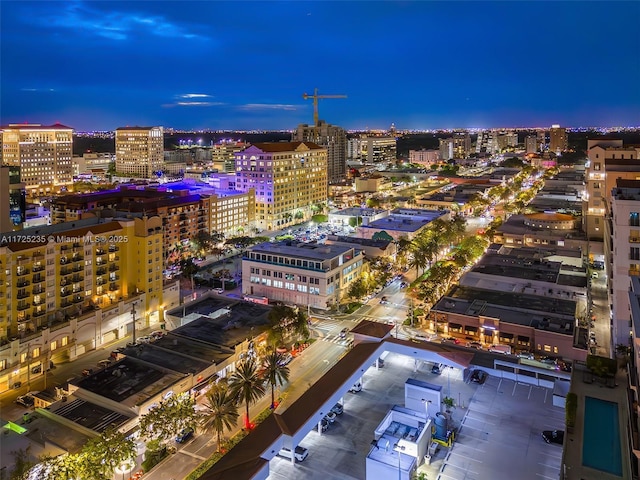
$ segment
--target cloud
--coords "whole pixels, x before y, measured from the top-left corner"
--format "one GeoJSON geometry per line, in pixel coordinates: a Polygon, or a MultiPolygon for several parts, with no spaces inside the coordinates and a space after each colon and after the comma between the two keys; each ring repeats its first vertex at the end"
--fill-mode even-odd
{"type": "Polygon", "coordinates": [[[27,92],[53,92],[57,91],[53,88],[39,88],[23,87],[25,88],[21,88],[20,91],[27,92]]]}
{"type": "Polygon", "coordinates": [[[196,98],[212,98],[213,96],[208,94],[194,93],[186,93],[188,94],[184,94],[176,95],[176,98],[183,98],[187,99],[196,98]]]}
{"type": "Polygon", "coordinates": [[[113,40],[125,40],[133,33],[145,33],[151,35],[170,38],[195,39],[203,39],[207,37],[190,32],[183,26],[171,22],[162,16],[120,11],[107,12],[96,10],[81,2],[70,2],[65,8],[57,10],[55,14],[49,17],[43,16],[40,21],[46,26],[56,26],[94,34],[101,37],[113,40]]]}
{"type": "Polygon", "coordinates": [[[239,109],[244,110],[275,110],[294,111],[301,107],[300,106],[291,104],[271,104],[253,103],[251,104],[246,104],[238,106],[239,109]]]}
{"type": "Polygon", "coordinates": [[[199,107],[209,107],[227,105],[222,102],[214,102],[192,101],[177,101],[179,102],[164,104],[161,106],[165,108],[180,107],[184,107],[182,106],[190,107],[194,106],[199,107]]]}

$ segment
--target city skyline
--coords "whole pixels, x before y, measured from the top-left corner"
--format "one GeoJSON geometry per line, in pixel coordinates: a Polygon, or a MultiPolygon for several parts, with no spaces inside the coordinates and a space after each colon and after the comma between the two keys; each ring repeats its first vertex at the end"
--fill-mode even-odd
{"type": "Polygon", "coordinates": [[[302,99],[302,93],[341,94],[348,98],[320,100],[320,118],[348,129],[386,129],[393,121],[398,129],[549,126],[640,126],[640,34],[633,23],[640,15],[639,2],[130,2],[53,2],[2,2],[0,123],[62,123],[78,130],[110,130],[127,125],[160,125],[179,129],[282,130],[313,122],[313,102],[302,99]]]}

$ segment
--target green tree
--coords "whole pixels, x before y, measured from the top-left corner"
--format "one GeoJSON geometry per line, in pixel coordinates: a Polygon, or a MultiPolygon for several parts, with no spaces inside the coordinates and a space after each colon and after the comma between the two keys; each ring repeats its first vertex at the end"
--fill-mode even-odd
{"type": "Polygon", "coordinates": [[[81,468],[82,461],[80,454],[70,454],[66,453],[55,457],[47,457],[41,458],[41,462],[32,468],[28,473],[27,478],[36,478],[39,480],[74,480],[82,475],[81,468]]]}
{"type": "Polygon", "coordinates": [[[189,278],[194,275],[198,272],[199,268],[194,262],[192,258],[188,258],[180,261],[180,267],[182,274],[185,278],[189,278]]]}
{"type": "Polygon", "coordinates": [[[359,299],[365,296],[368,291],[363,278],[358,278],[351,282],[347,291],[347,296],[353,299],[359,299]]]}
{"type": "Polygon", "coordinates": [[[305,313],[299,309],[295,309],[284,305],[279,305],[272,308],[268,315],[270,326],[268,336],[272,345],[277,346],[283,345],[289,342],[306,339],[309,335],[308,324],[308,320],[305,313]]]}
{"type": "Polygon", "coordinates": [[[207,392],[205,397],[204,408],[200,422],[201,426],[205,429],[211,427],[213,428],[217,436],[217,448],[219,452],[221,448],[221,437],[225,430],[231,430],[236,424],[239,415],[236,402],[236,398],[232,394],[227,383],[221,380],[207,392]]]}
{"type": "Polygon", "coordinates": [[[140,418],[139,427],[140,433],[145,437],[151,439],[158,439],[161,441],[166,441],[185,428],[195,428],[198,421],[198,417],[194,407],[194,400],[187,392],[176,395],[173,395],[167,399],[161,402],[154,408],[140,418]]]}
{"type": "Polygon", "coordinates": [[[273,350],[264,358],[259,375],[271,385],[271,409],[275,408],[275,388],[279,385],[281,386],[289,380],[290,369],[285,365],[283,355],[275,350],[273,350]]]}
{"type": "Polygon", "coordinates": [[[112,427],[109,427],[98,437],[93,438],[86,443],[81,452],[82,463],[81,467],[82,471],[81,478],[88,480],[97,480],[105,478],[111,478],[116,468],[121,465],[135,462],[136,456],[136,449],[135,442],[131,439],[126,438],[125,435],[112,427]]]}
{"type": "Polygon", "coordinates": [[[14,468],[10,475],[11,480],[20,480],[24,478],[29,471],[33,468],[36,463],[33,456],[29,455],[30,447],[25,448],[27,449],[22,449],[15,451],[10,452],[14,457],[14,468]]]}
{"type": "Polygon", "coordinates": [[[262,378],[258,375],[258,366],[253,358],[246,358],[236,365],[236,370],[229,376],[229,387],[232,396],[245,403],[246,409],[245,426],[246,430],[251,428],[249,413],[250,404],[259,400],[265,393],[265,389],[262,378]]]}

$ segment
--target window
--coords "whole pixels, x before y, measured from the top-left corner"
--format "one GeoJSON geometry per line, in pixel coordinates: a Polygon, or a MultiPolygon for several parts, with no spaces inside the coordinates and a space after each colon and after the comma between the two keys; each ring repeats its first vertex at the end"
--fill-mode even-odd
{"type": "Polygon", "coordinates": [[[25,352],[20,355],[20,363],[22,363],[26,362],[28,354],[29,353],[25,352]]]}
{"type": "Polygon", "coordinates": [[[61,346],[63,346],[63,347],[68,345],[69,338],[70,337],[66,336],[62,338],[61,342],[61,346]]]}
{"type": "Polygon", "coordinates": [[[32,358],[35,358],[40,356],[41,349],[39,348],[41,347],[37,347],[33,349],[32,354],[32,358]]]}
{"type": "Polygon", "coordinates": [[[53,351],[57,349],[57,341],[52,341],[50,344],[50,350],[53,351]]]}
{"type": "Polygon", "coordinates": [[[629,217],[629,225],[632,226],[640,226],[640,214],[637,212],[630,212],[629,217]]]}
{"type": "Polygon", "coordinates": [[[630,250],[630,260],[640,260],[640,248],[638,247],[631,247],[630,250]]]}

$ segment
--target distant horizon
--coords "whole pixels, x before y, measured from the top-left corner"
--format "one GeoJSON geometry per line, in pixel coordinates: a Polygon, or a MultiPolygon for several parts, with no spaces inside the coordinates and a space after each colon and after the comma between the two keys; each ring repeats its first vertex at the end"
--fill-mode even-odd
{"type": "Polygon", "coordinates": [[[551,125],[640,125],[640,31],[635,24],[640,16],[640,2],[502,1],[268,1],[253,2],[215,1],[46,1],[3,1],[0,19],[0,101],[2,118],[18,124],[28,120],[43,124],[64,123],[79,131],[109,131],[123,125],[178,125],[183,131],[289,131],[314,121],[313,94],[317,87],[319,118],[350,131],[387,130],[393,122],[400,131],[508,128],[530,124],[547,128],[551,125]]]}

